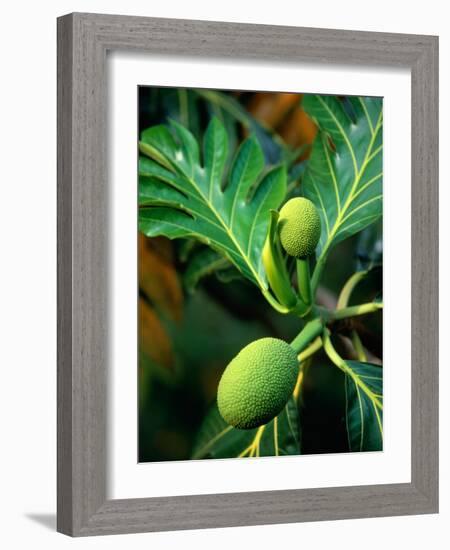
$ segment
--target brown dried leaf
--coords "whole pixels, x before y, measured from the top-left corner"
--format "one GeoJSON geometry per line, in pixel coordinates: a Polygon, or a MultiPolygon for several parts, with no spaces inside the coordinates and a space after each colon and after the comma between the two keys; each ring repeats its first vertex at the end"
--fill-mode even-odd
{"type": "Polygon", "coordinates": [[[299,102],[301,97],[299,94],[289,93],[267,93],[254,94],[247,107],[248,111],[260,122],[272,128],[276,128],[284,119],[291,109],[292,110],[299,102]]]}
{"type": "Polygon", "coordinates": [[[165,329],[157,315],[150,305],[140,298],[139,303],[139,348],[140,352],[146,355],[150,360],[158,365],[169,369],[173,369],[175,364],[175,359],[170,339],[165,329]]]}
{"type": "Polygon", "coordinates": [[[183,297],[181,285],[175,268],[173,264],[173,252],[171,242],[167,239],[162,238],[150,239],[139,233],[139,286],[141,290],[150,300],[154,304],[156,309],[171,319],[177,322],[181,320],[182,315],[183,297]]]}
{"type": "MultiPolygon", "coordinates": [[[[283,121],[282,125],[277,130],[279,134],[284,140],[289,145],[293,148],[297,148],[306,145],[311,145],[314,140],[317,133],[317,128],[315,124],[302,108],[300,105],[291,112],[289,117],[283,121]]],[[[309,147],[306,152],[301,156],[299,160],[303,160],[309,156],[309,147]]]]}

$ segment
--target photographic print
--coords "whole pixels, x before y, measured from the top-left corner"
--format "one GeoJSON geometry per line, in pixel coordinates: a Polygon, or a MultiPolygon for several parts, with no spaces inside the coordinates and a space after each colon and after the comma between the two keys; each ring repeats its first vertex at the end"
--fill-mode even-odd
{"type": "Polygon", "coordinates": [[[146,87],[138,87],[139,133],[138,236],[139,462],[262,457],[310,454],[379,451],[383,450],[382,316],[383,98],[313,94],[146,87]]]}

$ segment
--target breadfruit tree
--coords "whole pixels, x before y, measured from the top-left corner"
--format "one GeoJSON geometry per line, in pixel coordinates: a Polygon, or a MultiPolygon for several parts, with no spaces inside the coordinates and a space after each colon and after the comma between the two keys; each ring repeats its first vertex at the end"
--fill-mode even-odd
{"type": "MultiPolygon", "coordinates": [[[[202,276],[214,273],[222,282],[239,276],[254,285],[277,315],[295,316],[299,324],[298,335],[290,342],[271,337],[255,340],[240,351],[224,370],[217,389],[217,400],[204,420],[191,458],[211,458],[298,454],[302,453],[302,414],[307,404],[301,402],[305,375],[314,357],[339,370],[345,387],[345,403],[342,420],[347,434],[349,452],[382,450],[383,434],[382,366],[364,341],[365,332],[358,320],[381,311],[382,302],[379,294],[364,302],[356,300],[360,286],[380,268],[380,259],[372,255],[358,258],[357,268],[343,285],[336,303],[330,305],[321,293],[321,282],[327,274],[327,263],[336,246],[348,239],[364,238],[380,222],[382,214],[382,100],[378,98],[305,95],[301,107],[317,128],[316,136],[302,161],[291,151],[279,150],[276,138],[252,121],[248,122],[244,140],[231,139],[227,118],[212,116],[203,135],[194,134],[187,125],[174,120],[145,129],[140,135],[139,182],[139,230],[147,236],[180,239],[187,243],[199,243],[188,271],[193,288],[202,276]]],[[[231,111],[240,121],[244,114],[231,111]]],[[[208,101],[206,90],[202,97],[208,101]]]]}

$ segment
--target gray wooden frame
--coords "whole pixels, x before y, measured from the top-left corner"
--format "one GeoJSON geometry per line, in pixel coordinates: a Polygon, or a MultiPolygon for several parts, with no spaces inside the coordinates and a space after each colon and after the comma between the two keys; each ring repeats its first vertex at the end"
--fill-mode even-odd
{"type": "Polygon", "coordinates": [[[74,536],[282,523],[381,516],[433,513],[438,511],[438,37],[426,36],[132,17],[77,13],[58,18],[58,492],[57,527],[59,531],[74,536]],[[411,68],[412,74],[412,482],[399,484],[119,500],[106,500],[106,391],[108,356],[107,252],[108,196],[106,147],[106,54],[108,50],[133,50],[155,54],[226,57],[230,59],[249,58],[287,62],[378,65],[411,68]]]}

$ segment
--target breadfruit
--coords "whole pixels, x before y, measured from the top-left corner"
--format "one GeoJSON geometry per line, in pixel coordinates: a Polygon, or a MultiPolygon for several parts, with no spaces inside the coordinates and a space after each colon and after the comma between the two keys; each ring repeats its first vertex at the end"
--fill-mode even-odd
{"type": "Polygon", "coordinates": [[[218,386],[217,402],[219,411],[224,420],[230,425],[240,429],[251,429],[267,423],[280,413],[294,390],[299,370],[296,352],[289,344],[282,340],[274,338],[262,338],[251,343],[241,350],[225,369],[218,386]]]}
{"type": "Polygon", "coordinates": [[[298,258],[308,256],[314,252],[320,238],[321,228],[321,224],[319,214],[314,204],[308,199],[302,197],[298,197],[289,200],[280,211],[278,224],[280,240],[283,247],[287,254],[298,258]]]}

